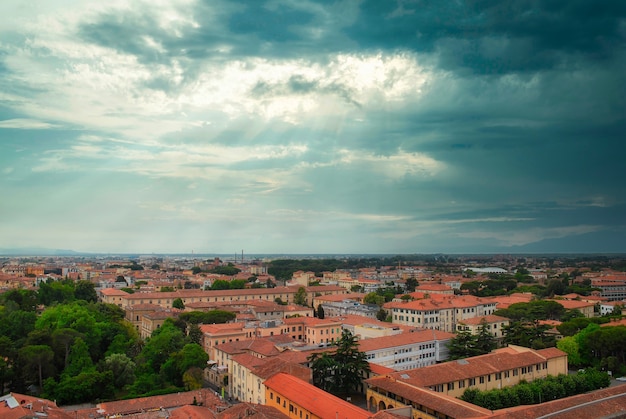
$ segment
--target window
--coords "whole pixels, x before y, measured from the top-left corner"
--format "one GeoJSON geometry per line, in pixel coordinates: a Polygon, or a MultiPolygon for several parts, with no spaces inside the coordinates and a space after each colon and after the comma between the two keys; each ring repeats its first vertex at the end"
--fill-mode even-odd
{"type": "Polygon", "coordinates": [[[452,381],[451,383],[447,383],[447,389],[448,391],[453,390],[454,390],[454,384],[452,381]]]}
{"type": "Polygon", "coordinates": [[[459,388],[464,388],[465,386],[465,380],[459,380],[458,385],[459,388]]]}
{"type": "Polygon", "coordinates": [[[485,378],[486,377],[483,376],[479,377],[479,382],[480,384],[484,384],[485,382],[485,378]]]}
{"type": "Polygon", "coordinates": [[[516,368],[514,369],[513,370],[513,376],[517,376],[518,374],[518,369],[516,368]]]}
{"type": "Polygon", "coordinates": [[[280,404],[281,400],[279,396],[277,396],[276,399],[277,403],[280,404]]]}
{"type": "Polygon", "coordinates": [[[469,380],[469,384],[470,386],[475,385],[475,378],[470,378],[469,380]]]}
{"type": "Polygon", "coordinates": [[[500,380],[502,378],[502,374],[503,373],[499,372],[495,374],[495,378],[496,380],[500,380]]]}
{"type": "Polygon", "coordinates": [[[270,398],[272,401],[274,397],[272,396],[274,396],[272,391],[271,393],[270,391],[270,398]]]}

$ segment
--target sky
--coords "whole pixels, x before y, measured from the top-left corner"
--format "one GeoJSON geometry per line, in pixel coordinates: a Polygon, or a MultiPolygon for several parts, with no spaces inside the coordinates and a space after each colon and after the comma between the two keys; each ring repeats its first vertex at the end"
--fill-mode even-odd
{"type": "Polygon", "coordinates": [[[169,253],[325,253],[413,254],[417,253],[626,252],[626,1],[440,0],[271,0],[267,1],[183,0],[124,1],[120,0],[2,0],[0,10],[0,249],[38,247],[89,252],[169,253]]]}

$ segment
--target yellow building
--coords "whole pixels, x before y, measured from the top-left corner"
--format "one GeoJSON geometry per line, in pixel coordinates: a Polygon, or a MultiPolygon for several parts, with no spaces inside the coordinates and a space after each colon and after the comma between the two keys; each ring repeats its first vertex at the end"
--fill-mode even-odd
{"type": "MultiPolygon", "coordinates": [[[[295,295],[300,287],[283,287],[252,289],[214,290],[187,290],[183,289],[172,292],[139,292],[132,294],[124,293],[125,295],[111,293],[105,290],[100,291],[100,297],[103,302],[117,305],[124,309],[134,304],[156,304],[164,308],[171,308],[174,300],[180,298],[185,305],[192,303],[225,303],[260,300],[274,302],[278,297],[282,302],[292,303],[295,295]]],[[[309,307],[313,298],[318,295],[325,295],[346,294],[347,290],[338,286],[317,286],[313,287],[306,287],[306,303],[309,307]]]]}
{"type": "Polygon", "coordinates": [[[466,389],[471,387],[483,391],[516,385],[523,380],[528,382],[551,375],[568,374],[567,353],[555,348],[536,350],[518,346],[510,345],[505,348],[498,349],[488,354],[434,365],[372,378],[366,381],[368,386],[367,395],[369,408],[384,409],[389,407],[409,406],[426,413],[438,410],[436,406],[428,406],[424,392],[415,392],[415,397],[420,397],[419,400],[412,400],[408,396],[412,391],[403,392],[403,396],[399,395],[399,388],[419,388],[436,392],[453,398],[460,397],[466,389]]]}
{"type": "Polygon", "coordinates": [[[484,323],[485,328],[498,340],[501,340],[504,336],[505,327],[509,326],[509,318],[493,315],[486,315],[488,316],[476,317],[462,320],[457,323],[457,331],[468,331],[474,335],[478,335],[484,323]]]}
{"type": "MultiPolygon", "coordinates": [[[[232,357],[232,372],[229,384],[232,391],[232,395],[236,400],[265,405],[266,388],[264,382],[273,375],[279,372],[283,372],[301,379],[309,383],[312,378],[312,373],[311,369],[297,362],[293,362],[293,358],[300,354],[294,354],[291,350],[271,358],[260,358],[248,353],[236,355],[232,357]]],[[[303,353],[299,362],[306,363],[308,355],[303,353]]]]}

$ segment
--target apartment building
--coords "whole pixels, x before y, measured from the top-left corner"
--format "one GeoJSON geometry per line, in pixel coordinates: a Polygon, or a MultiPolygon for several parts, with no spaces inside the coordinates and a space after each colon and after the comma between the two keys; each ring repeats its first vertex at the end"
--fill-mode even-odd
{"type": "Polygon", "coordinates": [[[483,326],[500,342],[504,336],[505,327],[508,327],[510,322],[508,318],[494,315],[486,315],[488,316],[475,317],[467,319],[461,320],[457,323],[457,331],[468,331],[474,335],[478,335],[480,332],[483,326]]]}
{"type": "Polygon", "coordinates": [[[168,318],[176,319],[180,315],[181,311],[177,309],[173,308],[171,309],[161,309],[157,311],[151,312],[146,314],[141,317],[142,321],[140,331],[140,335],[143,340],[151,336],[153,331],[159,329],[168,318]]]}
{"type": "Polygon", "coordinates": [[[136,330],[140,332],[142,325],[144,315],[150,314],[157,311],[163,310],[163,308],[157,305],[153,304],[139,304],[129,307],[125,312],[125,319],[135,326],[136,330]]]}
{"type": "Polygon", "coordinates": [[[329,344],[341,338],[342,334],[342,323],[334,318],[328,318],[322,319],[310,317],[296,317],[284,319],[285,328],[283,333],[288,334],[295,340],[306,342],[309,345],[314,345],[329,344]]]}
{"type": "Polygon", "coordinates": [[[285,351],[285,345],[293,344],[293,340],[287,335],[277,335],[269,337],[249,339],[229,342],[217,345],[212,348],[213,354],[210,356],[209,367],[205,372],[205,376],[209,382],[219,387],[223,385],[225,376],[229,378],[225,381],[228,383],[228,391],[232,396],[232,374],[235,366],[233,359],[236,355],[248,354],[257,358],[272,358],[278,356],[281,352],[285,351]]]}
{"type": "Polygon", "coordinates": [[[359,340],[359,350],[366,353],[367,360],[371,363],[390,368],[396,371],[408,370],[427,366],[447,360],[449,352],[447,345],[454,337],[453,333],[435,330],[414,330],[409,333],[359,340]]]}
{"type": "Polygon", "coordinates": [[[434,365],[417,369],[394,373],[365,380],[368,386],[367,393],[368,406],[385,409],[391,406],[411,406],[415,409],[433,417],[441,417],[433,412],[438,412],[437,398],[430,396],[429,392],[435,392],[447,397],[457,398],[461,396],[466,389],[472,387],[483,391],[516,385],[523,380],[528,382],[551,375],[568,374],[567,354],[559,349],[551,348],[536,350],[518,346],[510,345],[505,348],[498,349],[488,354],[434,365]],[[423,389],[416,393],[415,389],[423,389]]]}
{"type": "Polygon", "coordinates": [[[261,404],[265,404],[265,381],[276,373],[283,372],[299,378],[304,381],[309,382],[312,380],[312,373],[311,369],[305,366],[307,353],[301,354],[290,352],[280,354],[273,358],[259,358],[247,353],[236,355],[232,358],[233,371],[230,377],[232,392],[232,397],[239,401],[261,404]],[[292,355],[301,355],[299,360],[294,362],[292,355]]]}
{"type": "Polygon", "coordinates": [[[454,332],[458,322],[475,317],[480,317],[492,314],[496,309],[497,302],[472,296],[457,296],[441,294],[435,294],[427,298],[411,301],[396,301],[385,304],[383,308],[391,312],[392,322],[409,326],[454,332]]]}
{"type": "Polygon", "coordinates": [[[620,276],[606,276],[602,277],[594,278],[590,281],[592,286],[600,289],[602,297],[606,297],[610,301],[620,301],[626,299],[626,277],[620,276]]]}

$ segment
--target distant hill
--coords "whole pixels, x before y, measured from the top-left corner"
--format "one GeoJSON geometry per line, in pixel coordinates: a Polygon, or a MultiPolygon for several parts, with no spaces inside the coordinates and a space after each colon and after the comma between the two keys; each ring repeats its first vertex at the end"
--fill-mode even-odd
{"type": "Polygon", "coordinates": [[[77,252],[73,250],[61,249],[54,249],[35,247],[25,247],[23,248],[0,248],[0,256],[74,256],[87,255],[88,253],[77,252]]]}
{"type": "Polygon", "coordinates": [[[603,254],[626,254],[626,232],[614,231],[602,231],[561,238],[547,239],[520,246],[513,246],[509,248],[508,252],[513,253],[523,253],[542,254],[546,253],[561,254],[580,254],[584,253],[603,254]]]}

